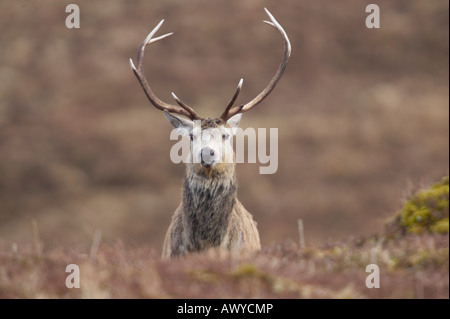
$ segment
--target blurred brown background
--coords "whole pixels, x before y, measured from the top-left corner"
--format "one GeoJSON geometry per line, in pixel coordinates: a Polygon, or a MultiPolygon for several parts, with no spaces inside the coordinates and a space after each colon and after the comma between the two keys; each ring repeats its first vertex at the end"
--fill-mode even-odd
{"type": "Polygon", "coordinates": [[[244,77],[244,86],[238,102],[245,102],[254,97],[267,83],[275,72],[282,54],[282,42],[278,33],[261,22],[266,17],[262,7],[267,7],[284,27],[292,42],[293,53],[285,74],[269,98],[255,109],[243,116],[241,127],[279,128],[279,168],[275,175],[259,175],[259,164],[238,164],[239,197],[258,223],[263,245],[288,238],[297,240],[297,218],[304,219],[307,245],[370,233],[380,228],[386,217],[399,208],[405,192],[418,185],[426,184],[449,173],[449,83],[448,0],[347,1],[251,0],[227,1],[117,1],[76,1],[81,11],[81,29],[67,29],[65,25],[67,1],[19,1],[0,1],[0,242],[32,243],[32,220],[36,221],[45,248],[60,246],[88,249],[96,229],[103,233],[102,242],[146,243],[160,250],[172,213],[180,201],[184,165],[170,163],[169,151],[174,142],[169,140],[170,127],[162,113],[149,104],[128,63],[147,34],[162,18],[167,19],[159,34],[174,31],[175,35],[156,44],[147,51],[146,62],[147,77],[158,96],[172,104],[170,92],[174,92],[204,116],[217,116],[222,112],[240,78],[244,77]],[[377,2],[381,11],[381,29],[367,29],[365,6],[377,2]]]}

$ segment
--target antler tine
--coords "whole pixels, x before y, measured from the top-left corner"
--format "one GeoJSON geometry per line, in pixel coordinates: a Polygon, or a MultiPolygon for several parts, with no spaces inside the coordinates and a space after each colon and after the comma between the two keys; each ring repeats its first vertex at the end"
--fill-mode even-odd
{"type": "Polygon", "coordinates": [[[264,8],[270,20],[271,21],[262,21],[273,27],[279,31],[283,39],[284,43],[284,53],[281,62],[277,71],[274,76],[264,90],[261,92],[253,99],[249,102],[243,105],[234,107],[228,110],[226,115],[222,115],[225,121],[226,120],[239,113],[243,113],[248,111],[261,102],[269,95],[274,88],[281,77],[284,71],[291,54],[291,45],[288,37],[286,33],[282,27],[268,10],[264,8]]]}
{"type": "Polygon", "coordinates": [[[191,115],[191,119],[193,120],[195,119],[199,119],[199,118],[195,111],[190,107],[183,102],[176,96],[174,92],[171,93],[173,97],[177,103],[179,105],[184,109],[191,115]]]}
{"type": "Polygon", "coordinates": [[[158,109],[162,110],[166,110],[171,113],[176,113],[187,117],[192,120],[199,119],[199,117],[194,110],[182,102],[176,97],[176,100],[179,106],[166,103],[159,99],[154,93],[151,89],[148,83],[144,74],[143,61],[146,46],[152,43],[156,42],[165,38],[173,34],[174,33],[170,33],[154,38],[153,37],[165,20],[161,20],[157,26],[150,32],[144,41],[140,46],[137,53],[137,69],[135,66],[131,58],[130,61],[130,65],[135,75],[139,81],[147,97],[154,106],[158,109]]]}
{"type": "Polygon", "coordinates": [[[220,118],[224,120],[225,121],[227,120],[227,116],[229,111],[234,104],[242,88],[243,80],[242,78],[241,78],[236,89],[234,94],[232,98],[228,104],[225,110],[221,115],[220,118]]]}

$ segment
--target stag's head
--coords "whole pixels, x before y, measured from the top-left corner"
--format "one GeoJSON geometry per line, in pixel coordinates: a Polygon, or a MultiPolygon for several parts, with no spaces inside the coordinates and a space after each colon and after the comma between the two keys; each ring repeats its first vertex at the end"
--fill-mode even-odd
{"type": "Polygon", "coordinates": [[[176,129],[179,134],[189,137],[191,145],[188,163],[189,167],[197,174],[209,176],[213,174],[218,175],[222,173],[232,173],[235,161],[232,143],[232,138],[235,133],[240,121],[242,114],[236,114],[226,121],[220,118],[210,119],[212,118],[204,118],[196,120],[190,120],[179,116],[173,115],[165,111],[166,118],[176,129]]]}
{"type": "Polygon", "coordinates": [[[178,105],[167,104],[158,98],[151,89],[144,74],[143,65],[144,52],[147,45],[165,38],[174,33],[169,33],[155,38],[154,36],[164,21],[163,20],[152,30],[138,49],[137,60],[137,69],[130,58],[130,65],[150,102],[158,109],[162,110],[168,120],[180,133],[189,137],[191,141],[191,166],[195,172],[202,174],[220,173],[234,168],[234,154],[232,144],[232,137],[236,132],[243,113],[248,111],[265,99],[275,87],[283,73],[291,52],[291,46],[288,38],[284,30],[267,9],[265,10],[271,21],[263,21],[280,32],[284,42],[284,53],[277,71],[264,90],[248,103],[236,106],[234,104],[242,88],[243,79],[240,80],[233,96],[222,114],[217,118],[202,118],[190,107],[179,99],[173,92],[172,95],[178,105]]]}

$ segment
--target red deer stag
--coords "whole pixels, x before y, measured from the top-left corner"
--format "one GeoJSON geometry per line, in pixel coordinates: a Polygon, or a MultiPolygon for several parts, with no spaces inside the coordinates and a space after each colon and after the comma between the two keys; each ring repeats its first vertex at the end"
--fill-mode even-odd
{"type": "Polygon", "coordinates": [[[234,251],[247,252],[261,249],[258,230],[252,216],[244,207],[236,197],[237,185],[235,174],[235,157],[231,140],[237,129],[243,113],[248,111],[264,100],[274,88],[281,77],[284,71],[291,52],[291,46],[288,38],[284,30],[267,9],[265,10],[271,21],[263,21],[279,31],[284,42],[284,53],[279,68],[265,89],[249,102],[239,106],[233,106],[241,89],[243,81],[241,78],[232,98],[219,118],[202,118],[190,107],[181,101],[176,95],[172,93],[177,105],[168,104],[159,99],[151,89],[144,74],[143,58],[146,46],[173,34],[171,33],[154,38],[155,34],[162,24],[164,19],[153,29],[138,49],[137,58],[137,69],[130,58],[131,68],[139,81],[147,97],[156,108],[164,111],[165,117],[178,131],[190,136],[191,144],[190,161],[187,165],[184,182],[181,203],[175,212],[165,238],[162,257],[166,259],[192,252],[198,252],[213,247],[223,248],[234,251]],[[185,118],[173,114],[183,115],[185,118]]]}

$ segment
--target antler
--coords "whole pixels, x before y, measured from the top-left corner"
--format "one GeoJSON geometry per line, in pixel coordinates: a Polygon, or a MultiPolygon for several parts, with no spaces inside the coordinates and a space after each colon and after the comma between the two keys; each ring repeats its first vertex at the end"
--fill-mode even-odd
{"type": "Polygon", "coordinates": [[[170,33],[154,38],[153,37],[165,20],[161,20],[161,21],[149,34],[144,41],[140,46],[137,53],[137,63],[138,67],[136,68],[131,58],[130,59],[130,65],[135,75],[139,81],[147,97],[153,105],[157,108],[161,110],[166,110],[171,113],[175,113],[186,116],[192,120],[198,119],[200,118],[192,108],[183,103],[172,91],[172,95],[179,106],[175,105],[168,104],[159,99],[154,93],[151,89],[148,83],[144,74],[143,65],[144,52],[147,45],[156,42],[169,36],[174,33],[170,33]]]}
{"type": "MultiPolygon", "coordinates": [[[[143,65],[144,52],[147,45],[156,42],[173,34],[174,33],[170,33],[154,38],[153,37],[165,20],[161,20],[161,22],[152,30],[138,49],[137,58],[138,67],[136,68],[131,58],[130,65],[135,75],[138,79],[146,95],[152,104],[157,108],[161,110],[166,110],[171,113],[176,113],[187,117],[193,120],[200,118],[193,109],[184,103],[172,92],[174,98],[178,105],[167,104],[158,98],[151,89],[144,74],[143,65]]],[[[266,13],[269,17],[270,21],[263,21],[278,30],[282,36],[284,41],[284,53],[278,69],[274,76],[264,90],[248,103],[238,106],[233,107],[242,87],[243,79],[240,80],[233,96],[220,118],[226,121],[233,116],[237,114],[246,112],[264,100],[272,91],[283,74],[291,53],[291,45],[286,33],[280,24],[276,20],[270,12],[265,8],[266,13]]]]}
{"type": "Polygon", "coordinates": [[[274,76],[264,90],[248,103],[238,106],[232,108],[232,104],[233,105],[241,89],[243,80],[241,79],[232,99],[220,117],[222,119],[226,121],[233,116],[239,113],[243,113],[248,111],[261,102],[269,95],[274,88],[281,77],[284,71],[291,53],[291,46],[290,42],[286,33],[282,27],[268,10],[264,8],[271,21],[263,21],[276,29],[280,32],[283,38],[284,42],[284,53],[281,62],[277,71],[274,76]]]}

